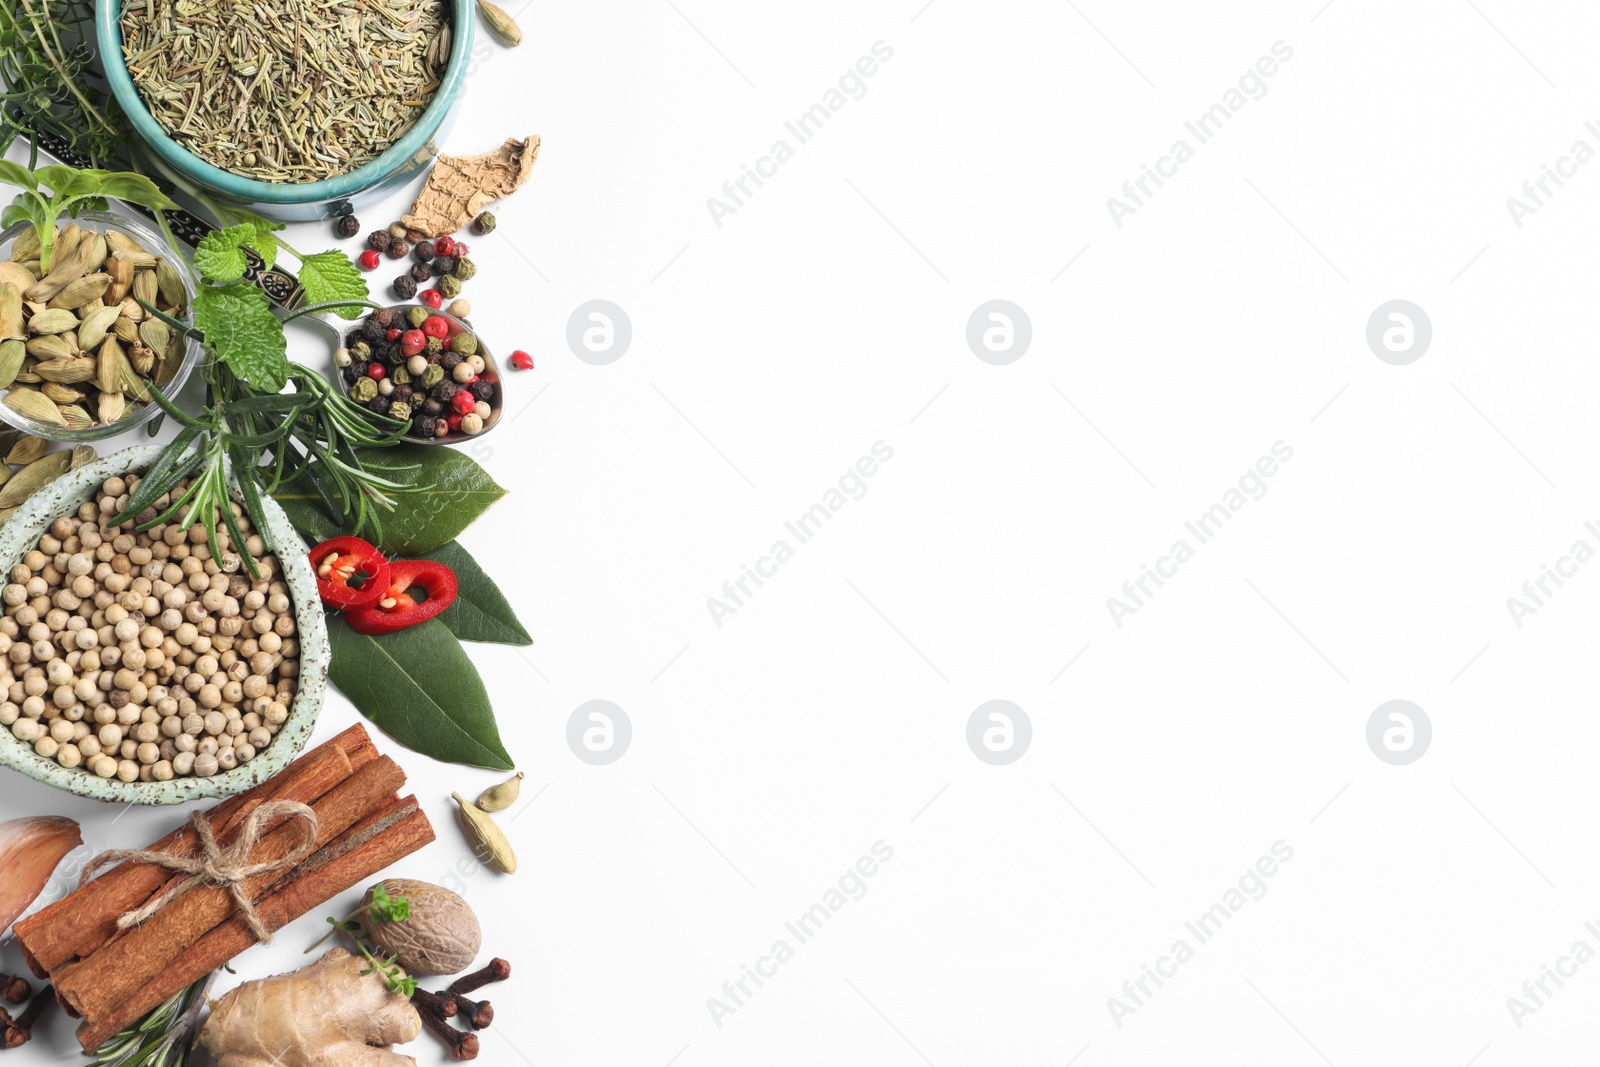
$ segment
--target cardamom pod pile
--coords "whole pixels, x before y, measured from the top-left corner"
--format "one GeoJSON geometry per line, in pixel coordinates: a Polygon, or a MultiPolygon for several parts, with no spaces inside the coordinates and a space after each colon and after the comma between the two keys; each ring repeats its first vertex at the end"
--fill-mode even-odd
{"type": "Polygon", "coordinates": [[[77,469],[99,458],[95,449],[87,444],[50,453],[51,442],[22,433],[14,429],[0,429],[0,526],[9,520],[32,495],[69,471],[77,469]]]}
{"type": "Polygon", "coordinates": [[[181,318],[188,302],[184,285],[169,257],[155,257],[130,237],[116,230],[97,232],[69,222],[54,239],[51,270],[41,277],[38,234],[30,228],[14,241],[8,261],[0,262],[0,387],[6,407],[41,424],[77,431],[116,422],[150,399],[148,384],[165,385],[182,360],[184,337],[146,310],[140,301],[181,318]]]}

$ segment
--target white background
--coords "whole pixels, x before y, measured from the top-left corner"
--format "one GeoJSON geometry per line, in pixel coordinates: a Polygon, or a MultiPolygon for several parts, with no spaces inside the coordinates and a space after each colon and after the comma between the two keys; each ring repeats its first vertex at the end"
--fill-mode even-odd
{"type": "MultiPolygon", "coordinates": [[[[497,351],[530,350],[538,368],[507,381],[511,418],[473,452],[511,493],[463,538],[516,603],[536,645],[473,648],[526,781],[523,804],[504,816],[522,871],[462,879],[494,953],[515,963],[481,1059],[491,1064],[1171,1064],[1519,1064],[1577,1062],[1594,1048],[1600,963],[1585,966],[1518,1027],[1505,1003],[1599,920],[1591,637],[1600,616],[1600,565],[1583,568],[1519,629],[1505,603],[1600,520],[1592,324],[1600,163],[1589,164],[1518,228],[1505,203],[1600,119],[1599,14],[1584,5],[1470,0],[1202,4],[827,2],[781,8],[705,0],[526,6],[519,51],[484,46],[449,151],[483,152],[509,136],[545,136],[535,175],[474,246],[473,319],[497,351]],[[1119,629],[1105,606],[1279,440],[1294,451],[1254,500],[1119,629]],[[1105,201],[1167,149],[1279,40],[1294,56],[1139,212],[1115,226],[1105,201]],[[1294,856],[1145,1006],[1116,1024],[1106,1001],[1156,959],[1280,839],[1294,856]],[[706,605],[880,440],[894,457],[738,611],[716,626],[706,605]],[[878,840],[894,858],[720,1027],[706,1002],[756,960],[878,840]],[[706,205],[881,40],[894,55],[768,183],[718,226],[706,205]],[[1433,321],[1432,347],[1409,367],[1380,362],[1364,340],[1368,315],[1396,297],[1417,302],[1433,321]],[[578,704],[600,697],[626,709],[635,736],[619,762],[592,767],[567,748],[566,722],[578,704]],[[1426,709],[1434,740],[1421,760],[1391,767],[1367,748],[1368,715],[1396,697],[1426,709]],[[567,317],[592,298],[625,308],[634,340],[618,362],[594,367],[567,349],[567,317]],[[1033,344],[1007,367],[979,361],[964,337],[972,310],[997,297],[1026,309],[1033,344]],[[997,697],[1026,709],[1033,743],[1012,765],[981,763],[965,741],[968,716],[997,697]]],[[[447,803],[498,778],[397,751],[440,836],[392,873],[443,881],[468,854],[447,803]]],[[[71,813],[94,848],[142,845],[175,824],[174,810],[117,812],[8,777],[7,811],[71,813]]],[[[243,979],[293,967],[321,921],[313,914],[236,962],[243,979]]],[[[51,1063],[76,1048],[60,1019],[13,1063],[51,1063]]],[[[363,232],[401,213],[410,193],[362,214],[363,232]]],[[[317,740],[357,718],[334,696],[317,740]]],[[[302,249],[330,239],[320,225],[291,234],[302,249]]],[[[407,1051],[444,1062],[426,1037],[407,1051]]]]}

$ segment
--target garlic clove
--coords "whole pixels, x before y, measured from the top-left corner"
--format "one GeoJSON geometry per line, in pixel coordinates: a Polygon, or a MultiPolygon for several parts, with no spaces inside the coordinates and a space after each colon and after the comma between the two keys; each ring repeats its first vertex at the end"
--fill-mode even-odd
{"type": "Polygon", "coordinates": [[[33,902],[45,888],[52,873],[65,855],[83,843],[79,826],[73,819],[57,816],[40,816],[14,819],[0,824],[0,933],[4,932],[33,902]]]}

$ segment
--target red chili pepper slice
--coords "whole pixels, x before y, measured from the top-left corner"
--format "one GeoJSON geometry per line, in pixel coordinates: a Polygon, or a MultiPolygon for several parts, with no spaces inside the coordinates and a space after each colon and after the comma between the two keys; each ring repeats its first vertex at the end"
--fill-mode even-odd
{"type": "Polygon", "coordinates": [[[438,615],[455,601],[458,587],[456,576],[450,568],[437,562],[422,560],[395,561],[390,564],[387,583],[374,603],[346,612],[346,618],[351,628],[359,633],[371,635],[388,634],[421,623],[438,615]],[[413,588],[420,588],[426,596],[420,602],[410,594],[413,588]]]}
{"type": "Polygon", "coordinates": [[[309,555],[321,599],[330,607],[343,610],[362,607],[374,603],[388,586],[391,567],[376,547],[362,539],[354,537],[340,537],[323,542],[311,550],[309,555]],[[358,588],[350,582],[359,575],[362,581],[358,588]]]}

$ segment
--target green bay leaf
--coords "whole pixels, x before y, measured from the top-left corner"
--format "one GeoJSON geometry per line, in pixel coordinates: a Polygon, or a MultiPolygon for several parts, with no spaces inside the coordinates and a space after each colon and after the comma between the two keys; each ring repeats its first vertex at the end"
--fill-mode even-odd
{"type": "MultiPolygon", "coordinates": [[[[367,470],[407,485],[429,487],[419,491],[395,494],[396,508],[378,513],[383,535],[374,542],[390,557],[412,557],[448,544],[507,492],[477,463],[459,449],[403,443],[394,447],[358,450],[367,470]]],[[[273,493],[297,529],[314,544],[349,532],[339,518],[328,513],[312,485],[302,475],[273,493]]],[[[336,502],[343,504],[334,487],[336,502]]]]}
{"type": "Polygon", "coordinates": [[[401,745],[439,761],[510,771],[515,764],[503,746],[483,681],[455,635],[436,618],[389,635],[371,636],[355,633],[341,616],[329,617],[328,627],[332,653],[329,679],[368,719],[401,745]]]}
{"type": "Polygon", "coordinates": [[[512,607],[498,586],[459,542],[453,541],[425,554],[421,557],[445,565],[455,573],[458,585],[457,600],[437,617],[461,640],[503,643],[515,645],[532,645],[532,639],[518,619],[512,607]]]}

